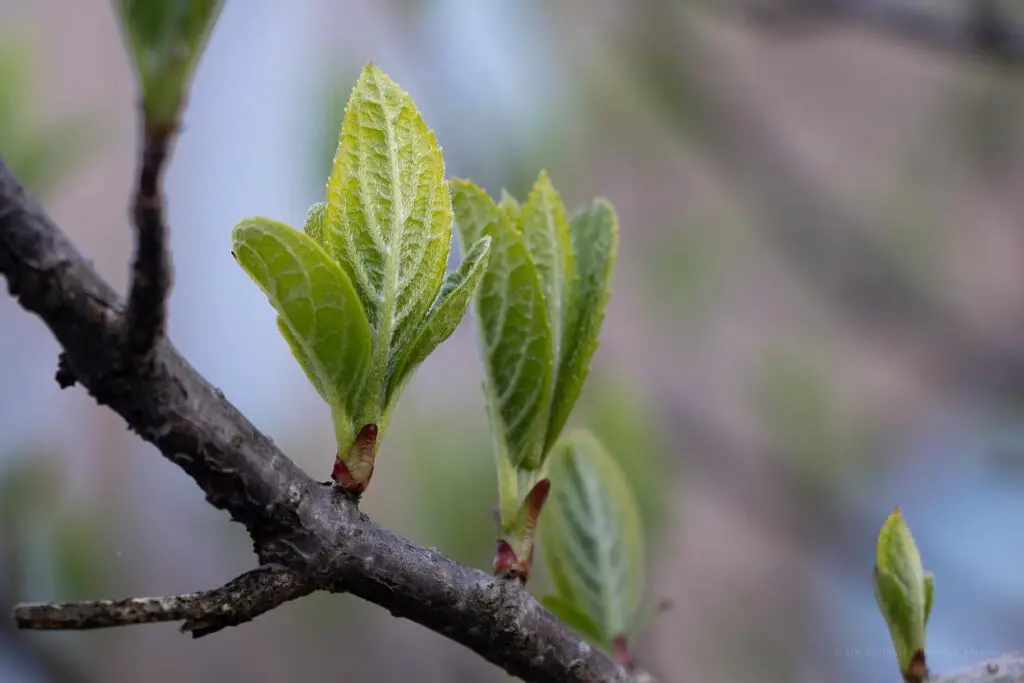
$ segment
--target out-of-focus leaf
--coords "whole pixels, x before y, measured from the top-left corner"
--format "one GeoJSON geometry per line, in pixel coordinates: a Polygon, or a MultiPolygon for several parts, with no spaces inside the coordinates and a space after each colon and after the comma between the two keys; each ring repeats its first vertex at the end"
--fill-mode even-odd
{"type": "Polygon", "coordinates": [[[219,16],[225,0],[116,0],[115,7],[141,88],[148,124],[159,126],[173,125],[178,119],[191,79],[208,37],[219,16]]]}
{"type": "Polygon", "coordinates": [[[576,428],[556,444],[548,464],[551,483],[551,493],[540,523],[540,534],[544,557],[558,596],[584,614],[596,625],[603,646],[609,647],[614,636],[630,634],[641,601],[645,579],[644,536],[634,496],[615,461],[592,433],[576,428]]]}

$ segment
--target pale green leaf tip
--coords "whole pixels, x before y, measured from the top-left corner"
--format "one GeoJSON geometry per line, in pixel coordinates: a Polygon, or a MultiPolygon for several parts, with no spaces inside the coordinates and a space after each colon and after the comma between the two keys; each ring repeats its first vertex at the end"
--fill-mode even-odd
{"type": "Polygon", "coordinates": [[[518,208],[519,204],[517,199],[506,189],[502,187],[501,193],[500,204],[512,207],[518,208]]]}
{"type": "Polygon", "coordinates": [[[934,579],[933,574],[924,572],[918,550],[900,509],[897,505],[888,516],[879,532],[874,578],[876,603],[889,629],[898,657],[901,670],[908,680],[918,680],[920,672],[924,667],[924,660],[917,654],[925,652],[925,631],[933,603],[934,579]]]}

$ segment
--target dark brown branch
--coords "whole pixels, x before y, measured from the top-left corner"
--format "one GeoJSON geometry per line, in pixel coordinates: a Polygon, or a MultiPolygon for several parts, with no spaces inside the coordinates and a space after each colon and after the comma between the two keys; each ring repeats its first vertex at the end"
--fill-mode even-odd
{"type": "Polygon", "coordinates": [[[808,24],[843,21],[857,24],[881,34],[904,40],[909,43],[945,53],[971,56],[1007,64],[1024,65],[1024,27],[999,6],[998,0],[962,0],[957,11],[951,11],[949,4],[915,2],[906,0],[786,0],[769,15],[775,25],[797,22],[806,28],[808,24]]]}
{"type": "Polygon", "coordinates": [[[64,348],[67,368],[98,403],[116,411],[132,429],[195,479],[211,505],[226,511],[249,531],[261,565],[278,564],[311,580],[316,589],[351,593],[444,635],[525,681],[569,683],[637,682],[642,674],[629,675],[606,654],[593,648],[539,604],[521,586],[459,563],[385,530],[361,513],[351,499],[307,476],[183,359],[165,337],[158,340],[146,373],[120,363],[117,344],[122,324],[121,305],[113,291],[14,178],[0,159],[0,271],[23,307],[41,318],[64,348]]]}
{"type": "Polygon", "coordinates": [[[133,201],[133,219],[136,229],[137,244],[125,323],[125,351],[129,356],[129,361],[141,367],[148,365],[156,343],[164,335],[167,312],[167,301],[172,282],[172,268],[167,246],[167,232],[164,214],[164,201],[161,195],[161,178],[176,131],[172,128],[155,128],[147,122],[144,128],[143,145],[137,186],[133,201]]]}
{"type": "Polygon", "coordinates": [[[309,594],[314,590],[314,583],[299,573],[282,566],[265,565],[243,574],[222,587],[208,591],[168,597],[155,597],[63,603],[21,603],[14,608],[13,616],[18,628],[36,630],[87,630],[139,624],[185,621],[181,630],[200,638],[228,627],[244,623],[287,602],[309,594]]]}

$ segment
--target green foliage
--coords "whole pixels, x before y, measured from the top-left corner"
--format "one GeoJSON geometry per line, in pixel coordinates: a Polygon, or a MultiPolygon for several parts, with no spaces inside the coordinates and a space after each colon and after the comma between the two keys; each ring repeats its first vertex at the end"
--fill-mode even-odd
{"type": "Polygon", "coordinates": [[[265,218],[247,219],[234,228],[235,253],[241,266],[257,282],[279,314],[279,328],[310,381],[332,409],[340,463],[345,466],[346,485],[361,492],[368,484],[376,451],[403,387],[426,357],[454,332],[482,281],[490,253],[490,238],[484,237],[470,244],[461,267],[445,277],[452,236],[452,205],[440,147],[408,94],[371,62],[366,65],[348,100],[333,168],[327,181],[326,200],[310,207],[301,231],[265,218]]]}
{"type": "Polygon", "coordinates": [[[926,675],[925,658],[926,628],[932,605],[935,579],[924,571],[916,544],[897,506],[888,517],[879,532],[876,562],[874,569],[874,588],[876,603],[888,626],[901,671],[906,681],[922,681],[926,675]]]}
{"type": "Polygon", "coordinates": [[[242,221],[233,230],[233,254],[240,265],[262,289],[277,312],[279,329],[300,365],[319,394],[332,408],[336,434],[340,443],[352,443],[359,426],[356,422],[370,358],[371,335],[361,303],[346,273],[311,237],[284,224],[267,219],[255,218],[242,221]]]}
{"type": "Polygon", "coordinates": [[[50,123],[42,123],[31,105],[35,97],[34,84],[40,81],[31,58],[31,44],[22,42],[13,36],[5,35],[0,40],[0,147],[4,160],[26,188],[37,195],[46,194],[88,153],[93,150],[99,139],[99,131],[91,120],[73,117],[50,123]]]}
{"type": "Polygon", "coordinates": [[[224,4],[224,0],[116,0],[115,7],[143,95],[143,101],[148,123],[155,126],[170,126],[176,122],[197,63],[202,53],[209,34],[217,20],[224,4]]]}
{"type": "Polygon", "coordinates": [[[437,297],[444,275],[451,242],[451,200],[444,183],[444,165],[440,147],[414,105],[411,97],[371,64],[363,71],[345,110],[340,142],[327,188],[325,232],[336,259],[346,269],[366,308],[367,317],[377,339],[375,373],[389,373],[388,361],[413,338],[437,297]]]}
{"type": "Polygon", "coordinates": [[[612,269],[618,251],[618,223],[613,207],[606,200],[598,199],[575,215],[571,222],[571,237],[575,267],[571,304],[565,322],[565,339],[561,349],[560,360],[551,419],[544,448],[550,448],[558,437],[582,390],[583,384],[589,372],[591,360],[598,346],[598,338],[610,293],[612,269]]]}
{"type": "Polygon", "coordinates": [[[514,466],[535,470],[540,464],[551,397],[551,378],[553,371],[552,327],[545,309],[547,305],[538,269],[532,260],[511,207],[499,207],[483,191],[468,181],[453,181],[451,185],[456,227],[464,247],[484,237],[491,237],[493,253],[483,278],[475,304],[485,355],[486,397],[500,423],[493,428],[502,434],[505,453],[514,466]]]}
{"type": "MultiPolygon", "coordinates": [[[[570,218],[548,175],[542,171],[523,205],[505,191],[498,203],[468,179],[451,181],[456,230],[464,246],[488,235],[492,241],[492,253],[474,307],[485,370],[485,392],[498,461],[500,504],[503,532],[521,537],[524,530],[512,528],[524,518],[520,507],[541,476],[544,463],[580,395],[596,346],[610,290],[610,278],[618,247],[618,223],[610,203],[599,198],[570,218]]],[[[514,538],[512,544],[522,553],[530,553],[531,539],[514,538]]]]}
{"type": "Polygon", "coordinates": [[[552,490],[546,511],[540,522],[540,536],[546,566],[554,587],[554,596],[546,599],[545,604],[561,618],[602,647],[609,649],[615,636],[627,636],[634,631],[645,579],[644,536],[637,502],[621,470],[600,441],[589,431],[577,429],[566,434],[557,444],[549,466],[552,490]]]}

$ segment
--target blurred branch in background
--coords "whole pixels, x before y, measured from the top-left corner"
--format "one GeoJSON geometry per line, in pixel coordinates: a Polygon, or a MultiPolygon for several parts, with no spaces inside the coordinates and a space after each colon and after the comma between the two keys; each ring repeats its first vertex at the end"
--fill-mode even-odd
{"type": "Polygon", "coordinates": [[[1011,9],[1015,0],[964,0],[942,3],[913,0],[758,0],[738,1],[751,18],[766,25],[784,29],[798,28],[805,31],[823,27],[830,23],[847,22],[873,30],[878,33],[941,52],[978,57],[1006,64],[1024,64],[1024,25],[1020,20],[1020,14],[1011,9]]]}
{"type": "Polygon", "coordinates": [[[686,29],[678,7],[652,0],[638,4],[636,31],[624,52],[636,56],[635,70],[650,101],[662,111],[666,120],[702,151],[709,162],[722,169],[757,208],[760,232],[808,282],[812,290],[828,298],[857,325],[871,325],[885,331],[894,339],[916,338],[932,374],[952,385],[985,389],[1012,399],[1024,399],[1024,344],[1018,339],[1006,339],[971,326],[935,292],[909,274],[894,254],[876,244],[862,218],[839,206],[781,136],[734,93],[707,76],[697,60],[687,59],[681,43],[699,38],[686,29]]]}

